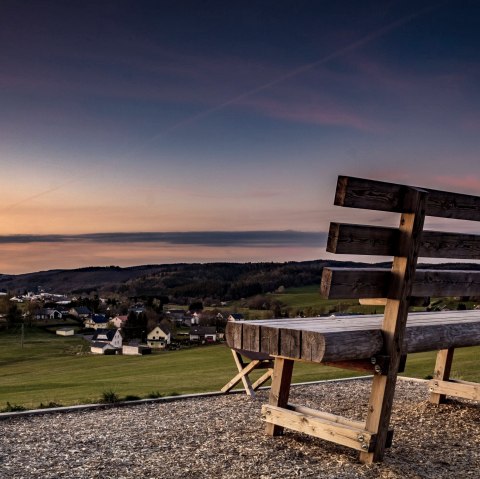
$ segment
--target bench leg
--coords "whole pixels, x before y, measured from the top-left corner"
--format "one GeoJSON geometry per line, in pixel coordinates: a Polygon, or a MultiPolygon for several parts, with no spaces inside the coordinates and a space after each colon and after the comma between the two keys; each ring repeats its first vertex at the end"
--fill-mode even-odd
{"type": "Polygon", "coordinates": [[[360,462],[367,464],[383,460],[383,458],[387,442],[387,438],[395,388],[396,380],[396,371],[394,374],[384,375],[374,375],[366,422],[366,430],[377,435],[373,452],[360,452],[360,462]]]}
{"type": "MultiPolygon", "coordinates": [[[[453,360],[454,348],[451,348],[438,351],[436,361],[434,375],[434,380],[446,381],[449,379],[453,360]]],[[[445,402],[445,394],[443,394],[432,392],[430,395],[429,401],[434,404],[440,404],[445,402]]]]}
{"type": "MultiPolygon", "coordinates": [[[[238,377],[242,382],[247,395],[254,397],[255,395],[251,382],[248,376],[249,373],[255,368],[256,364],[250,363],[247,367],[242,359],[241,355],[237,351],[231,350],[235,362],[239,373],[232,381],[233,383],[238,377]]],[[[235,384],[239,382],[240,381],[236,381],[235,384]]]]}
{"type": "MultiPolygon", "coordinates": [[[[276,358],[272,378],[272,384],[269,399],[269,405],[285,408],[288,404],[289,395],[294,361],[289,359],[280,358],[276,358]]],[[[267,422],[265,432],[267,435],[274,436],[282,435],[284,428],[280,426],[267,422]]]]}

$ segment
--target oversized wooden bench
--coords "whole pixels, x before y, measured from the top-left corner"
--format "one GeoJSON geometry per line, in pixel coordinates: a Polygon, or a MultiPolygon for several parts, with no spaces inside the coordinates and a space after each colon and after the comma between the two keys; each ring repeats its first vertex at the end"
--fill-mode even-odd
{"type": "Polygon", "coordinates": [[[237,322],[227,324],[227,344],[232,348],[266,354],[275,358],[269,404],[261,408],[268,435],[281,435],[285,427],[353,448],[360,451],[360,460],[365,463],[382,460],[385,450],[391,443],[393,431],[388,430],[397,376],[408,352],[439,350],[433,379],[430,383],[430,401],[439,404],[447,395],[480,400],[479,384],[449,379],[454,348],[480,345],[480,311],[425,313],[408,313],[409,306],[419,297],[433,297],[480,295],[480,271],[416,270],[417,257],[468,259],[480,259],[480,235],[440,232],[423,230],[425,216],[480,221],[480,197],[348,177],[339,177],[334,204],[341,206],[400,213],[400,228],[331,223],[326,251],[343,254],[393,256],[392,269],[358,269],[324,268],[320,292],[325,298],[359,298],[365,303],[385,304],[384,315],[355,316],[331,318],[307,318],[237,322]],[[372,372],[374,376],[365,421],[355,421],[331,414],[288,403],[294,361],[307,361],[372,372]]]}

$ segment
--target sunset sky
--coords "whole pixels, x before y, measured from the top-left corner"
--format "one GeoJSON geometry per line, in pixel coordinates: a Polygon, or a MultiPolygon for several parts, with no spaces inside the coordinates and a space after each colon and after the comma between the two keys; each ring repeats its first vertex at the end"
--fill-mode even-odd
{"type": "MultiPolygon", "coordinates": [[[[332,207],[336,179],[339,174],[358,176],[480,195],[480,1],[240,1],[43,1],[1,0],[0,7],[0,274],[92,265],[126,265],[188,261],[284,261],[325,258],[325,234],[331,219],[359,222],[359,213],[332,207]]],[[[379,214],[362,217],[371,222],[380,218],[379,214]]]]}

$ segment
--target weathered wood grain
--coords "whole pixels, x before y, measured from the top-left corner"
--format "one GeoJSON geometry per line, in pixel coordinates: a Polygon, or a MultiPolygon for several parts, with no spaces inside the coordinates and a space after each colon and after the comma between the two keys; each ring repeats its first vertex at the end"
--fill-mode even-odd
{"type": "MultiPolygon", "coordinates": [[[[272,384],[269,396],[269,405],[281,408],[286,408],[288,404],[289,395],[294,363],[293,360],[281,358],[280,357],[275,360],[274,370],[272,376],[272,384]]],[[[282,434],[284,429],[280,424],[267,423],[265,430],[266,435],[276,436],[282,434]]]]}
{"type": "MultiPolygon", "coordinates": [[[[433,376],[435,380],[445,381],[449,380],[454,353],[454,348],[450,348],[448,349],[443,349],[439,350],[437,354],[435,367],[433,376]]],[[[431,392],[429,399],[430,402],[437,405],[445,402],[446,396],[443,394],[431,392]]]]}
{"type": "Polygon", "coordinates": [[[268,325],[261,327],[260,338],[261,338],[260,347],[260,353],[266,353],[270,355],[279,355],[279,329],[274,327],[270,327],[268,325]]]}
{"type": "Polygon", "coordinates": [[[476,383],[456,380],[444,381],[434,379],[429,382],[429,390],[433,393],[444,395],[448,395],[478,401],[480,400],[480,384],[476,383]]]}
{"type": "Polygon", "coordinates": [[[242,349],[246,350],[255,351],[260,351],[260,330],[247,322],[243,323],[242,340],[242,349]]]}
{"type": "Polygon", "coordinates": [[[415,277],[416,266],[420,245],[420,238],[424,224],[427,193],[423,190],[408,189],[402,196],[402,209],[408,213],[402,213],[400,221],[398,244],[403,256],[395,256],[393,260],[391,276],[388,286],[387,302],[385,306],[384,319],[382,324],[383,344],[383,354],[389,357],[387,371],[381,375],[375,375],[373,379],[366,421],[366,429],[377,434],[377,438],[373,451],[364,452],[360,453],[360,462],[369,463],[382,460],[386,446],[389,424],[393,403],[396,380],[401,360],[402,349],[408,314],[409,302],[415,277]]]}
{"type": "MultiPolygon", "coordinates": [[[[403,199],[408,186],[371,180],[352,177],[339,176],[335,198],[335,205],[381,211],[402,212],[408,212],[404,205],[403,199]]],[[[429,216],[480,221],[480,197],[469,195],[429,189],[425,189],[428,193],[425,209],[425,214],[429,216]]]]}
{"type": "MultiPolygon", "coordinates": [[[[403,254],[398,245],[400,233],[397,228],[381,227],[349,224],[331,223],[327,243],[327,252],[339,254],[350,254],[384,256],[399,256],[403,254]]],[[[421,235],[419,257],[465,259],[480,259],[480,235],[445,232],[424,230],[421,235]]]]}
{"type": "Polygon", "coordinates": [[[225,336],[227,343],[231,349],[242,349],[242,324],[238,322],[228,322],[226,327],[225,336]]]}
{"type": "Polygon", "coordinates": [[[301,337],[302,333],[300,330],[292,329],[280,329],[280,348],[279,355],[285,357],[296,359],[301,358],[301,337]]]}
{"type": "MultiPolygon", "coordinates": [[[[388,286],[396,276],[386,269],[344,268],[324,268],[320,290],[322,297],[332,299],[381,298],[388,297],[388,286]]],[[[438,297],[480,295],[480,271],[470,270],[466,271],[456,270],[417,270],[413,281],[412,296],[419,297],[438,297]]]]}
{"type": "Polygon", "coordinates": [[[340,422],[327,419],[322,417],[318,414],[314,415],[306,414],[293,409],[286,409],[269,405],[263,405],[262,410],[263,420],[269,424],[273,424],[308,434],[312,436],[337,443],[360,451],[369,450],[371,442],[373,442],[374,435],[364,429],[343,424],[340,422]]]}
{"type": "MultiPolygon", "coordinates": [[[[268,321],[250,321],[248,326],[258,329],[261,336],[276,339],[270,342],[261,341],[262,350],[240,351],[245,355],[250,354],[251,359],[266,359],[270,356],[281,356],[319,363],[364,359],[369,358],[381,352],[383,345],[383,338],[381,330],[381,317],[376,315],[341,318],[336,322],[313,318],[303,321],[301,326],[297,325],[297,329],[286,329],[282,323],[265,326],[268,321]],[[285,349],[281,350],[277,347],[284,333],[287,337],[281,342],[285,349]]],[[[480,313],[476,311],[469,312],[419,313],[411,314],[408,320],[402,347],[402,354],[407,353],[431,351],[453,347],[466,347],[480,344],[480,313]]]]}

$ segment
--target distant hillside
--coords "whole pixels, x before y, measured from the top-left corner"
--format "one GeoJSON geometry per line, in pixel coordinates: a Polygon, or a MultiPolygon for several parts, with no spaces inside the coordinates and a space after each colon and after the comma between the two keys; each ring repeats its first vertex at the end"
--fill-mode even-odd
{"type": "MultiPolygon", "coordinates": [[[[93,267],[70,270],[54,270],[18,275],[0,275],[0,289],[15,293],[27,290],[36,291],[38,287],[49,292],[72,294],[96,293],[106,295],[110,293],[119,293],[125,296],[167,296],[180,301],[190,298],[210,298],[214,300],[234,300],[275,291],[281,286],[288,288],[319,284],[323,268],[327,266],[348,267],[371,267],[372,264],[318,260],[316,261],[277,263],[226,263],[149,265],[123,268],[114,266],[108,267],[93,267]]],[[[480,269],[480,264],[452,264],[428,265],[422,266],[434,269],[480,269]]],[[[379,263],[375,267],[388,267],[390,263],[379,263]]]]}
{"type": "Polygon", "coordinates": [[[52,270],[16,275],[0,275],[0,289],[15,292],[27,290],[36,290],[40,287],[46,291],[53,291],[64,294],[83,292],[89,292],[95,290],[115,289],[126,281],[146,275],[157,270],[161,270],[161,266],[154,265],[123,268],[114,266],[110,267],[92,267],[68,270],[52,270]]]}

